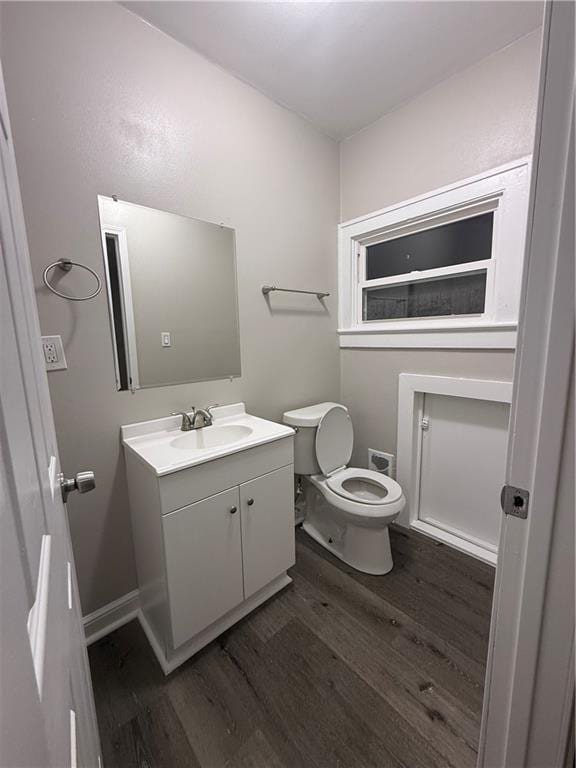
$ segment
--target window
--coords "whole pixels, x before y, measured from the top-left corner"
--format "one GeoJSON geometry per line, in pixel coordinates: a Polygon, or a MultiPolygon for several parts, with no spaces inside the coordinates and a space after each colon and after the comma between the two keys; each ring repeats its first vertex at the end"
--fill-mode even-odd
{"type": "Polygon", "coordinates": [[[483,260],[491,257],[494,212],[490,212],[474,217],[428,229],[416,233],[390,239],[366,247],[366,276],[369,280],[483,260]]]}
{"type": "Polygon", "coordinates": [[[364,288],[364,303],[363,316],[364,320],[386,320],[390,319],[482,314],[485,308],[486,270],[467,275],[411,282],[383,288],[364,288]]]}
{"type": "Polygon", "coordinates": [[[515,341],[527,213],[529,178],[529,160],[489,173],[340,226],[339,278],[340,282],[339,329],[341,346],[417,346],[514,348],[515,341]]]}

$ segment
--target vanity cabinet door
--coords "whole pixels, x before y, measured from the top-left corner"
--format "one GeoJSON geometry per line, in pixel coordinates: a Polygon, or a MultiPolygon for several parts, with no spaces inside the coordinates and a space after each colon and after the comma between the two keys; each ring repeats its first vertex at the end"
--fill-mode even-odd
{"type": "Polygon", "coordinates": [[[295,562],[294,485],[293,466],[290,465],[257,478],[240,486],[240,499],[242,515],[242,539],[245,599],[249,597],[292,566],[295,562]]]}
{"type": "Polygon", "coordinates": [[[242,557],[239,491],[236,487],[164,516],[163,523],[167,575],[173,642],[175,648],[201,631],[243,601],[242,557]]]}

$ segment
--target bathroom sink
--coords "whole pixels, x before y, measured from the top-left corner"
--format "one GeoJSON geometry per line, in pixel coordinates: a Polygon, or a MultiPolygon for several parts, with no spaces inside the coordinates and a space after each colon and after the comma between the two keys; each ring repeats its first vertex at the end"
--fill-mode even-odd
{"type": "Polygon", "coordinates": [[[213,425],[188,432],[181,431],[182,416],[171,416],[121,427],[122,441],[125,447],[158,476],[168,474],[284,438],[294,436],[294,430],[290,427],[247,414],[243,402],[229,405],[212,407],[210,412],[214,420],[213,425]]]}
{"type": "Polygon", "coordinates": [[[187,450],[204,450],[234,443],[248,437],[253,431],[251,427],[243,425],[229,425],[227,426],[211,426],[198,429],[173,439],[170,444],[173,448],[187,450]]]}

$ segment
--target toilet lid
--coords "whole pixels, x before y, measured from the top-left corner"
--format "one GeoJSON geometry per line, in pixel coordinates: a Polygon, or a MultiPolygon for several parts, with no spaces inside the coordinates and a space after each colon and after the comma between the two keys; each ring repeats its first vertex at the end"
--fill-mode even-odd
{"type": "Polygon", "coordinates": [[[337,405],[326,412],[322,417],[317,428],[315,441],[316,457],[323,475],[327,476],[336,470],[346,466],[351,457],[353,445],[353,429],[351,419],[346,408],[337,405]]]}

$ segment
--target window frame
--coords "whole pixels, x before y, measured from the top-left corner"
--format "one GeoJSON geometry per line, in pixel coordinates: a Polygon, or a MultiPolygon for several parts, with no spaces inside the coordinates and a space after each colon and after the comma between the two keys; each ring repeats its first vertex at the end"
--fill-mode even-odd
{"type": "Polygon", "coordinates": [[[339,225],[339,334],[341,347],[416,347],[515,348],[521,279],[526,233],[530,179],[530,156],[507,165],[376,212],[339,225]],[[476,216],[493,211],[492,254],[488,259],[370,280],[366,280],[366,246],[379,242],[476,216]],[[363,320],[363,293],[366,288],[404,284],[486,270],[485,308],[482,314],[379,320],[363,320]]]}

